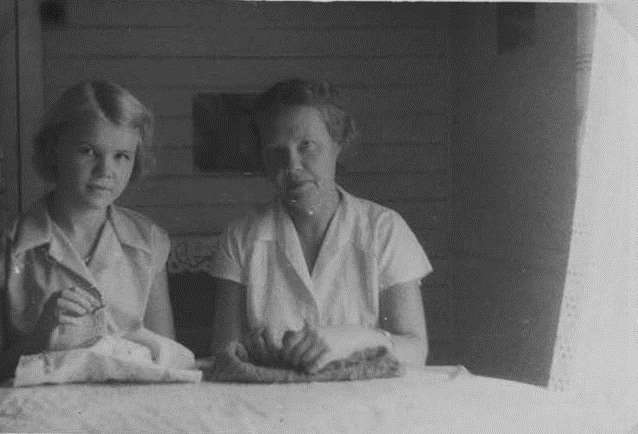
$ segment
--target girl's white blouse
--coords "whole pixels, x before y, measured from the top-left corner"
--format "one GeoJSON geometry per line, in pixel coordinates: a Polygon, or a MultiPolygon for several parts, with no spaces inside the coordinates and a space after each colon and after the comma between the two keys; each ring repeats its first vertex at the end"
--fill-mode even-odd
{"type": "Polygon", "coordinates": [[[0,252],[0,295],[8,315],[8,324],[12,333],[25,334],[32,331],[46,302],[53,293],[74,286],[96,288],[101,294],[115,324],[124,330],[132,329],[142,324],[150,290],[158,273],[163,272],[170,248],[170,242],[166,233],[147,218],[128,209],[115,206],[109,207],[108,218],[89,265],[85,264],[61,230],[50,217],[46,205],[46,198],[41,198],[32,208],[19,218],[3,236],[0,252]]]}

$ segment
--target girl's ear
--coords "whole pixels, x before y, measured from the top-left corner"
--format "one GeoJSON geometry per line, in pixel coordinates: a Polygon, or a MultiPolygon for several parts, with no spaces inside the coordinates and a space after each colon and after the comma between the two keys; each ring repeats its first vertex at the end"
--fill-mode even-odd
{"type": "Polygon", "coordinates": [[[49,181],[53,182],[57,182],[58,175],[58,171],[59,153],[60,155],[59,146],[59,141],[55,138],[50,138],[51,142],[45,149],[45,156],[49,169],[49,175],[51,179],[49,181]]]}

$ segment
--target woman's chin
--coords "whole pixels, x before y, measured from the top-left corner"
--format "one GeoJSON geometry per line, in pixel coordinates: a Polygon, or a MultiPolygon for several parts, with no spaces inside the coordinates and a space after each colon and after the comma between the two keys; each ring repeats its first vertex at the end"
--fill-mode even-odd
{"type": "Polygon", "coordinates": [[[303,196],[287,196],[285,199],[285,203],[288,209],[293,212],[299,214],[308,216],[312,216],[317,212],[321,205],[321,201],[318,195],[305,195],[303,196]]]}

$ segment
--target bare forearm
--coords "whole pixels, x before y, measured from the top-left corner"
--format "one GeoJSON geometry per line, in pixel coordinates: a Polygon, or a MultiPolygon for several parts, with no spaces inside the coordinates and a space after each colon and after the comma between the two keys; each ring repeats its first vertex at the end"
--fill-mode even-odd
{"type": "Polygon", "coordinates": [[[412,335],[397,335],[395,334],[391,336],[392,346],[391,351],[396,358],[403,363],[415,366],[423,366],[426,362],[428,351],[428,344],[421,337],[412,335]]]}
{"type": "Polygon", "coordinates": [[[327,342],[329,346],[339,350],[340,355],[347,357],[346,351],[352,352],[368,348],[381,346],[386,347],[400,362],[412,365],[424,366],[427,355],[427,342],[423,337],[409,334],[393,334],[381,329],[375,329],[358,326],[340,326],[338,327],[327,327],[319,329],[319,335],[323,337],[327,342]]]}
{"type": "Polygon", "coordinates": [[[247,328],[245,322],[245,287],[237,282],[221,279],[216,279],[214,302],[213,334],[211,344],[211,352],[214,354],[224,349],[229,342],[241,339],[245,333],[247,328]]]}

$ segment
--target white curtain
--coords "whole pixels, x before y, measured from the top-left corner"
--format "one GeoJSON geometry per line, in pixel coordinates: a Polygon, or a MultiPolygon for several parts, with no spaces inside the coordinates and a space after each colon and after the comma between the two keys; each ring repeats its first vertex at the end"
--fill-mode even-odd
{"type": "Polygon", "coordinates": [[[588,98],[579,141],[579,173],[570,254],[549,387],[577,394],[579,399],[600,417],[601,424],[627,429],[638,424],[638,45],[638,20],[638,1],[611,4],[601,4],[597,7],[588,98]]]}

